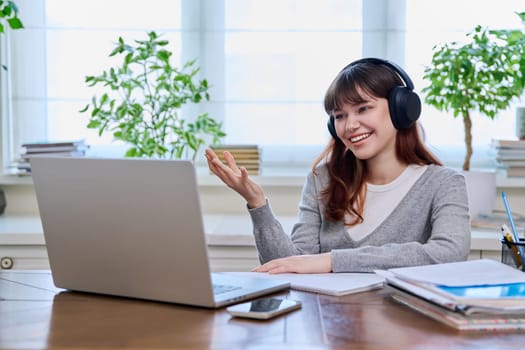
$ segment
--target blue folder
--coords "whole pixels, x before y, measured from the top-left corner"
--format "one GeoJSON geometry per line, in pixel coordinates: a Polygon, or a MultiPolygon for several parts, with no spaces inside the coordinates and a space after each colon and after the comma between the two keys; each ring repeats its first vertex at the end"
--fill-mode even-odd
{"type": "Polygon", "coordinates": [[[465,286],[459,287],[439,286],[435,286],[438,288],[457,297],[468,298],[493,299],[510,298],[525,298],[525,283],[516,283],[512,284],[489,285],[483,286],[465,286]]]}

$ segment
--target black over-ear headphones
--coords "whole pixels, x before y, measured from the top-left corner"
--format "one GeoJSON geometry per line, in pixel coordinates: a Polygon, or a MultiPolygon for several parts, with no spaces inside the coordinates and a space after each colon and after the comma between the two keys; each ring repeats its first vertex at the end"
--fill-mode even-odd
{"type": "MultiPolygon", "coordinates": [[[[406,86],[396,86],[389,92],[388,99],[389,110],[392,122],[396,129],[406,129],[412,126],[415,121],[419,118],[421,111],[421,102],[419,96],[413,91],[414,85],[407,73],[398,65],[390,61],[378,58],[365,58],[354,61],[342,69],[344,70],[361,63],[371,63],[386,66],[393,70],[403,81],[406,86]]],[[[334,123],[334,117],[330,116],[328,123],[328,128],[331,135],[336,139],[338,139],[334,123]]]]}

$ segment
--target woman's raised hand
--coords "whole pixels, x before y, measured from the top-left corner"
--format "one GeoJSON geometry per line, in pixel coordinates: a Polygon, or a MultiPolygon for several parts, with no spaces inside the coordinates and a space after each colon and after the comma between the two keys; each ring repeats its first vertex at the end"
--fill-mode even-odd
{"type": "Polygon", "coordinates": [[[261,186],[256,183],[249,178],[247,171],[244,167],[238,167],[233,156],[230,152],[226,151],[224,153],[225,164],[220,160],[213,150],[206,148],[205,153],[210,171],[218,176],[226,185],[237,192],[246,200],[248,207],[253,208],[261,207],[266,204],[266,198],[261,186]]]}

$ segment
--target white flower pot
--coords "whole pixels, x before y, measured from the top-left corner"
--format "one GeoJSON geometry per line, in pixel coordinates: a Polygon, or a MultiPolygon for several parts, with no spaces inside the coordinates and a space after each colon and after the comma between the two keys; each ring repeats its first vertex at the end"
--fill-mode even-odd
{"type": "Polygon", "coordinates": [[[496,171],[476,171],[470,170],[468,171],[463,171],[466,181],[469,204],[469,211],[471,220],[481,215],[488,215],[492,214],[495,199],[497,191],[496,190],[496,171]]]}

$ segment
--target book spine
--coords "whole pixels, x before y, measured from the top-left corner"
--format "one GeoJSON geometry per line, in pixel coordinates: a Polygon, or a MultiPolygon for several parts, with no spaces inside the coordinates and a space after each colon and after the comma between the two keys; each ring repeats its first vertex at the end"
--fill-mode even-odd
{"type": "Polygon", "coordinates": [[[484,320],[482,321],[473,319],[467,324],[459,327],[463,330],[486,332],[513,331],[525,331],[525,324],[523,319],[504,319],[484,320]]]}

